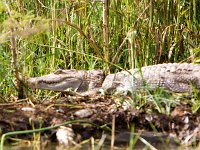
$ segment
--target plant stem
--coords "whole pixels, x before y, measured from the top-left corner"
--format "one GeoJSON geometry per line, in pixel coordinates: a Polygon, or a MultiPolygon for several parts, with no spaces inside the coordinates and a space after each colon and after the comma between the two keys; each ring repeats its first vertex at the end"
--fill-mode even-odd
{"type": "MultiPolygon", "coordinates": [[[[104,42],[103,46],[105,57],[105,59],[108,63],[109,59],[109,0],[104,0],[103,5],[103,44],[104,42]]],[[[108,64],[106,64],[106,71],[107,69],[109,73],[110,71],[108,64]]]]}

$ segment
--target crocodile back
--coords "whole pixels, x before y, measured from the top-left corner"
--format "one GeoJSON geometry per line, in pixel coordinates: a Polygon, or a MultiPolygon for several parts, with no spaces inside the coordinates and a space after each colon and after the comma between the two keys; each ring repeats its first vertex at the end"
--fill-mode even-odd
{"type": "Polygon", "coordinates": [[[161,64],[149,66],[142,67],[141,69],[135,69],[127,71],[122,71],[115,74],[108,75],[104,81],[102,87],[107,90],[110,89],[115,89],[118,91],[134,91],[140,88],[145,85],[147,85],[154,88],[155,87],[159,87],[175,92],[192,92],[192,88],[193,84],[198,90],[200,87],[200,65],[189,63],[170,63],[168,64],[161,64]]]}

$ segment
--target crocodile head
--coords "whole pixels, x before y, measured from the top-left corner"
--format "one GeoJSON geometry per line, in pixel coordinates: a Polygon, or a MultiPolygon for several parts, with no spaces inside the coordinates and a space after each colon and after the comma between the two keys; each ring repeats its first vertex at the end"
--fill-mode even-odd
{"type": "Polygon", "coordinates": [[[101,70],[92,70],[88,71],[82,70],[58,70],[53,73],[39,77],[31,78],[28,79],[27,82],[29,88],[38,89],[44,89],[63,92],[69,89],[75,90],[78,92],[84,92],[89,90],[90,89],[98,88],[101,87],[102,84],[105,77],[104,72],[101,70]]]}

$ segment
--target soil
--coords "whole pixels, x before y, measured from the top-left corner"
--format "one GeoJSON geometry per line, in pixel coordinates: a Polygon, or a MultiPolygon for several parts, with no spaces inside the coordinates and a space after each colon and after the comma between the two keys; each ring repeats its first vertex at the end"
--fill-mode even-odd
{"type": "MultiPolygon", "coordinates": [[[[76,120],[77,122],[70,125],[76,136],[75,141],[80,142],[90,138],[99,139],[102,137],[102,133],[107,133],[111,136],[112,125],[115,124],[115,144],[128,144],[131,137],[130,130],[134,131],[134,136],[138,135],[157,146],[161,137],[165,142],[167,141],[174,144],[193,144],[194,140],[198,144],[200,137],[200,115],[192,113],[190,105],[182,103],[172,108],[172,113],[169,115],[158,113],[151,104],[145,105],[141,108],[137,109],[129,105],[130,97],[122,97],[127,100],[122,103],[118,103],[115,97],[107,95],[108,96],[102,96],[98,95],[93,97],[67,96],[60,96],[50,100],[46,100],[42,102],[31,102],[30,100],[20,101],[13,103],[0,104],[0,126],[2,134],[13,131],[17,131],[30,130],[55,125],[72,120],[76,120]],[[83,120],[89,123],[87,125],[80,122],[78,120],[83,120]],[[92,126],[90,123],[96,124],[92,126]]],[[[56,129],[41,132],[41,139],[56,142],[56,129]]],[[[33,134],[26,134],[26,136],[20,135],[15,136],[15,138],[26,139],[31,139],[33,134]]],[[[107,142],[109,143],[111,139],[107,137],[107,142]]]]}

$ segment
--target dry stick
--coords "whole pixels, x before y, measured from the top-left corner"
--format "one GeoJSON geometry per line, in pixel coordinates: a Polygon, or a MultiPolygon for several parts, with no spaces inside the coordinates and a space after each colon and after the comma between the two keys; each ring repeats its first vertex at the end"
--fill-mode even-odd
{"type": "Polygon", "coordinates": [[[11,15],[11,11],[8,5],[6,0],[3,0],[3,3],[6,8],[7,11],[9,15],[11,15]]]}
{"type": "Polygon", "coordinates": [[[94,47],[94,49],[97,54],[99,58],[103,59],[103,57],[100,51],[100,50],[95,42],[96,41],[91,40],[82,29],[75,24],[74,24],[69,21],[64,20],[60,19],[55,19],[55,21],[66,23],[68,25],[74,28],[79,31],[79,33],[85,37],[89,42],[89,44],[90,44],[93,49],[94,47]]]}
{"type": "MultiPolygon", "coordinates": [[[[93,44],[94,42],[95,47],[97,47],[98,48],[95,42],[95,38],[94,37],[91,29],[89,25],[88,30],[89,36],[88,37],[93,44]]],[[[97,51],[99,51],[98,54],[99,52],[101,56],[103,59],[103,57],[100,52],[100,50],[97,51]]]]}
{"type": "Polygon", "coordinates": [[[94,48],[97,53],[98,56],[103,59],[103,57],[100,51],[100,50],[94,41],[89,38],[88,37],[78,26],[68,21],[65,21],[65,23],[71,26],[79,31],[80,33],[81,34],[88,40],[90,45],[94,48]]]}
{"type": "Polygon", "coordinates": [[[6,99],[1,95],[0,94],[0,99],[4,101],[5,103],[6,101],[6,99]]]}
{"type": "MultiPolygon", "coordinates": [[[[11,45],[12,59],[11,63],[13,68],[13,72],[17,81],[16,82],[18,94],[18,97],[19,99],[24,98],[23,84],[21,80],[21,78],[17,69],[17,49],[16,42],[15,29],[13,28],[11,28],[11,37],[10,39],[11,45]]],[[[9,14],[11,18],[12,13],[11,15],[11,11],[6,1],[7,0],[4,0],[3,3],[6,8],[8,13],[9,13],[9,14]]]]}
{"type": "Polygon", "coordinates": [[[23,87],[19,73],[17,67],[17,51],[16,42],[16,38],[14,32],[15,31],[12,27],[11,32],[11,40],[10,38],[11,44],[12,60],[11,62],[13,67],[13,72],[16,79],[16,82],[18,94],[18,98],[20,99],[24,98],[24,94],[23,87]]]}
{"type": "Polygon", "coordinates": [[[90,149],[95,150],[94,146],[95,148],[94,144],[95,142],[93,137],[89,138],[91,139],[91,146],[92,148],[90,149]]]}
{"type": "Polygon", "coordinates": [[[56,21],[53,19],[56,18],[55,4],[56,4],[57,3],[52,4],[51,3],[51,7],[53,7],[52,11],[51,9],[52,22],[51,20],[52,27],[51,31],[52,29],[52,38],[53,36],[52,41],[53,48],[51,48],[52,56],[52,60],[51,67],[52,69],[54,65],[55,67],[55,57],[56,49],[54,48],[56,44],[56,40],[57,38],[55,34],[56,34],[56,27],[55,29],[56,25],[56,21]]]}
{"type": "MultiPolygon", "coordinates": [[[[108,20],[109,16],[109,0],[104,0],[103,3],[103,46],[105,57],[104,57],[107,62],[109,62],[109,18],[108,20]]],[[[108,64],[106,64],[106,71],[107,69],[109,73],[110,71],[108,64]]]]}
{"type": "Polygon", "coordinates": [[[116,63],[116,59],[120,52],[122,48],[122,47],[124,44],[127,38],[126,36],[123,41],[117,50],[117,51],[114,57],[113,58],[111,63],[110,64],[109,69],[111,66],[112,65],[116,63]]]}
{"type": "Polygon", "coordinates": [[[15,102],[9,103],[1,103],[0,106],[9,106],[18,105],[19,104],[20,106],[21,102],[25,102],[29,100],[27,99],[21,99],[23,100],[19,100],[15,102]]]}
{"type": "MultiPolygon", "coordinates": [[[[127,36],[126,36],[121,44],[117,50],[117,51],[114,57],[113,58],[111,63],[110,64],[109,69],[111,66],[111,65],[116,63],[116,59],[120,52],[122,48],[122,47],[127,39],[127,36]]],[[[150,4],[148,4],[145,8],[144,10],[140,15],[135,22],[133,26],[135,26],[135,25],[139,20],[139,18],[140,20],[142,16],[146,11],[149,7],[150,4]]],[[[129,32],[130,32],[130,31],[129,30],[129,32]]]]}
{"type": "Polygon", "coordinates": [[[114,146],[115,136],[115,115],[113,115],[112,118],[112,131],[111,144],[111,150],[114,150],[114,146]]]}

